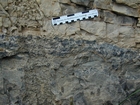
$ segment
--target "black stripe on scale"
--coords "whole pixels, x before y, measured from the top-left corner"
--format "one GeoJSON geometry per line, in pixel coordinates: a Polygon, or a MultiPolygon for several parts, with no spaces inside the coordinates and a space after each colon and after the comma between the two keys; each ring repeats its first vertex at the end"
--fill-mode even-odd
{"type": "Polygon", "coordinates": [[[91,19],[91,16],[89,16],[88,19],[91,19]]]}
{"type": "Polygon", "coordinates": [[[71,20],[71,22],[74,22],[74,20],[71,20]]]}
{"type": "Polygon", "coordinates": [[[61,18],[59,17],[55,17],[57,18],[53,18],[53,20],[56,20],[61,18]]]}
{"type": "Polygon", "coordinates": [[[67,15],[67,17],[74,16],[74,14],[69,14],[71,15],[67,15]]]}
{"type": "Polygon", "coordinates": [[[62,23],[61,21],[60,25],[64,24],[62,23]]]}
{"type": "Polygon", "coordinates": [[[94,17],[97,17],[97,15],[94,15],[94,17]]]}
{"type": "Polygon", "coordinates": [[[82,14],[90,12],[88,11],[84,11],[86,12],[82,12],[82,14]]]}
{"type": "Polygon", "coordinates": [[[84,21],[86,18],[83,18],[84,21]]]}

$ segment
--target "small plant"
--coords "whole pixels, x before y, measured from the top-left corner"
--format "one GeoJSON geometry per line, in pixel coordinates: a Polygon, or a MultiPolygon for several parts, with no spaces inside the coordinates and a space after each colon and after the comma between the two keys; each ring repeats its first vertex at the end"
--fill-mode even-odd
{"type": "Polygon", "coordinates": [[[73,105],[73,97],[70,97],[70,105],[73,105]]]}
{"type": "MultiPolygon", "coordinates": [[[[136,90],[129,95],[127,96],[129,97],[127,97],[122,101],[118,104],[121,105],[122,105],[129,99],[133,96],[139,93],[140,95],[140,89],[138,89],[136,90]]],[[[139,99],[136,105],[140,105],[140,99],[139,99]]]]}

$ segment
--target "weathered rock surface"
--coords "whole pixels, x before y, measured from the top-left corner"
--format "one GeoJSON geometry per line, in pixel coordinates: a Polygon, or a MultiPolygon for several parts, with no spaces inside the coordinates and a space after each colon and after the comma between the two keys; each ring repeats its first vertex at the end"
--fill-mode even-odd
{"type": "MultiPolygon", "coordinates": [[[[134,91],[140,88],[140,45],[140,0],[0,0],[0,105],[116,105],[123,100],[134,91]],[[79,21],[73,23],[56,26],[52,26],[51,19],[54,17],[71,14],[88,10],[96,8],[99,12],[99,16],[96,18],[87,20],[79,21]]],[[[139,93],[132,96],[125,104],[126,105],[132,104],[136,105],[140,98],[139,93]]]]}
{"type": "Polygon", "coordinates": [[[131,7],[135,8],[139,8],[139,6],[140,0],[116,0],[117,3],[120,3],[125,4],[131,7]]]}
{"type": "MultiPolygon", "coordinates": [[[[27,105],[31,104],[36,105],[68,105],[72,104],[77,105],[103,105],[108,102],[113,105],[117,104],[117,103],[123,99],[130,93],[139,87],[140,81],[140,72],[139,68],[140,64],[140,56],[138,52],[126,49],[123,49],[106,43],[100,44],[95,41],[91,41],[79,39],[80,40],[68,39],[63,39],[56,37],[52,39],[45,38],[37,36],[10,36],[0,35],[3,38],[0,43],[1,47],[6,49],[4,51],[0,50],[1,63],[0,61],[2,75],[0,77],[2,78],[0,83],[0,87],[1,91],[0,96],[1,97],[0,102],[3,105],[9,104],[18,105],[27,105]],[[13,43],[10,47],[6,47],[6,43],[10,43],[14,39],[13,43]]],[[[136,98],[133,102],[134,104],[140,98],[136,98]]]]}
{"type": "MultiPolygon", "coordinates": [[[[137,45],[140,41],[138,38],[140,34],[136,31],[138,30],[140,25],[139,18],[139,8],[137,5],[134,9],[133,4],[139,5],[139,0],[135,0],[132,4],[132,1],[120,0],[113,1],[111,0],[85,0],[87,1],[79,0],[58,0],[60,1],[54,0],[31,0],[17,1],[9,0],[11,1],[7,0],[5,1],[1,1],[0,8],[0,32],[4,34],[19,35],[44,35],[50,37],[58,36],[61,37],[82,38],[88,40],[95,40],[103,42],[108,42],[112,44],[116,44],[116,45],[121,47],[138,48],[137,45]],[[52,26],[51,22],[51,18],[63,15],[71,14],[91,9],[92,8],[97,8],[99,11],[99,17],[93,20],[92,19],[87,21],[87,20],[79,22],[57,26],[52,26]],[[119,41],[121,32],[118,28],[123,26],[129,26],[133,33],[134,38],[129,38],[123,37],[121,34],[121,41],[120,39],[119,41]],[[108,34],[108,30],[110,30],[110,24],[112,24],[112,28],[114,27],[113,33],[108,34]],[[129,41],[124,41],[126,40],[131,40],[129,41]],[[133,40],[133,45],[132,43],[133,40]]],[[[132,34],[128,32],[128,36],[131,36],[132,34]]],[[[125,27],[123,29],[127,31],[125,27]]]]}
{"type": "Polygon", "coordinates": [[[135,17],[139,17],[139,14],[138,9],[133,8],[125,5],[121,5],[120,3],[120,5],[115,3],[116,2],[112,2],[112,0],[95,0],[94,3],[96,4],[94,4],[97,8],[106,9],[116,12],[121,13],[119,14],[123,14],[129,16],[135,17]]]}
{"type": "Polygon", "coordinates": [[[90,0],[71,0],[72,2],[80,5],[84,5],[87,6],[89,4],[90,0]]]}

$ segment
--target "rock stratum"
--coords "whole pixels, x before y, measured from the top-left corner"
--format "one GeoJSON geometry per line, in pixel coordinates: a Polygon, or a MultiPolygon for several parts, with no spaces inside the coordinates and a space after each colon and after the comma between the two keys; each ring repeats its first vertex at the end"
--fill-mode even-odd
{"type": "Polygon", "coordinates": [[[130,99],[124,102],[124,105],[134,105],[139,104],[140,96],[140,91],[136,94],[130,95],[136,90],[140,89],[140,11],[140,0],[0,0],[0,105],[117,105],[128,97],[130,99]],[[92,9],[97,8],[100,14],[97,18],[66,24],[56,26],[52,26],[51,19],[58,16],[76,13],[92,9]]]}

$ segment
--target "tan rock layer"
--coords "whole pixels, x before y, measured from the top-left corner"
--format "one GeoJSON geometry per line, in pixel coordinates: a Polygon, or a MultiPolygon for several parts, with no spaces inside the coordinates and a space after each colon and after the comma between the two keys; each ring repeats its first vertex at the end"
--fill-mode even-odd
{"type": "Polygon", "coordinates": [[[24,0],[20,1],[10,0],[0,0],[0,32],[4,34],[17,34],[26,35],[30,34],[37,35],[44,35],[48,37],[60,36],[61,37],[67,37],[80,38],[90,40],[97,40],[102,42],[106,41],[110,43],[116,44],[122,47],[129,47],[136,48],[135,44],[140,41],[139,39],[136,39],[140,36],[139,29],[140,23],[140,19],[138,18],[140,13],[139,11],[140,7],[139,4],[140,0],[50,0],[24,0]],[[57,26],[52,26],[51,21],[52,18],[58,16],[70,14],[87,10],[97,8],[99,12],[99,17],[95,19],[87,20],[82,21],[74,23],[61,25],[57,26]],[[127,37],[129,36],[134,36],[132,37],[127,37]],[[128,34],[123,34],[126,33],[128,34]],[[126,41],[129,40],[131,41],[126,41]]]}

